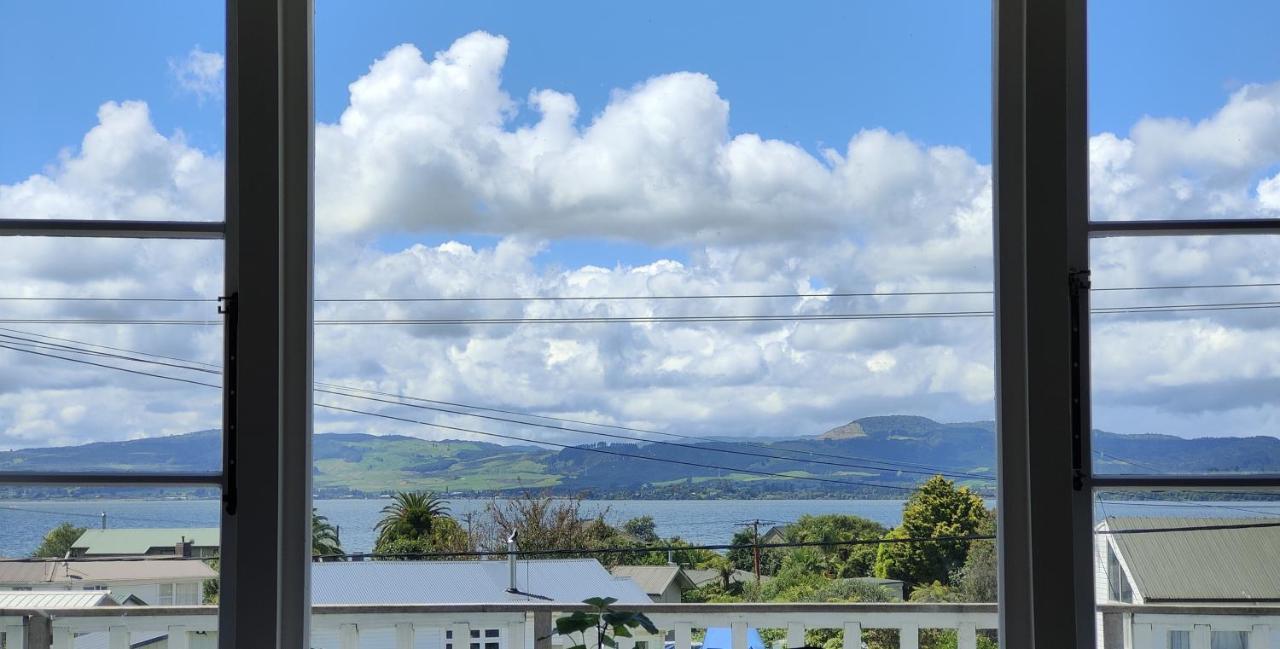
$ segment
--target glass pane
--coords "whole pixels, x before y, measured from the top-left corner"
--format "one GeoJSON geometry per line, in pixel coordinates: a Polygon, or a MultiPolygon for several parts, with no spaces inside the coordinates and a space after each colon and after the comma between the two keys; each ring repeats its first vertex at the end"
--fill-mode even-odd
{"type": "MultiPolygon", "coordinates": [[[[989,605],[956,612],[954,627],[922,632],[922,647],[955,646],[962,621],[985,629],[994,623],[994,390],[992,309],[990,6],[983,3],[747,3],[732,10],[685,2],[557,6],[522,3],[363,6],[321,0],[316,7],[316,355],[315,472],[317,513],[334,529],[318,552],[363,560],[317,562],[312,573],[313,604],[464,603],[615,596],[620,602],[966,601],[989,605]],[[514,585],[505,561],[512,531],[518,555],[514,585]],[[355,594],[351,579],[392,586],[355,594]]],[[[318,611],[311,624],[324,647],[342,641],[340,623],[318,611]]],[[[690,622],[710,648],[730,636],[696,615],[690,622]]],[[[867,646],[897,646],[897,628],[868,629],[867,646]]],[[[843,630],[814,630],[806,645],[840,646],[843,630]]],[[[510,628],[479,614],[466,619],[472,630],[510,628]]],[[[752,629],[774,647],[786,630],[752,629]]],[[[665,647],[662,634],[640,638],[651,647],[665,647]]]]}
{"type": "Polygon", "coordinates": [[[0,87],[7,89],[0,110],[0,218],[49,219],[223,220],[224,81],[225,4],[219,0],[177,3],[81,3],[64,1],[0,4],[0,87]]]}
{"type": "Polygon", "coordinates": [[[1270,26],[1280,23],[1280,5],[1264,0],[1235,1],[1228,10],[1213,0],[1196,0],[1168,3],[1157,0],[1141,0],[1134,2],[1091,2],[1089,8],[1089,45],[1090,200],[1092,220],[1216,219],[1280,217],[1280,142],[1275,115],[1280,105],[1280,58],[1270,26]]]}
{"type": "Polygon", "coordinates": [[[1234,236],[1226,237],[1159,237],[1092,241],[1092,374],[1095,469],[1096,473],[1227,474],[1280,472],[1280,319],[1280,236],[1234,236]]]}
{"type": "Polygon", "coordinates": [[[221,241],[189,241],[0,237],[0,276],[6,277],[0,303],[0,471],[43,472],[70,471],[119,472],[143,471],[215,472],[221,465],[221,364],[223,333],[217,300],[223,288],[223,245],[221,241]]]}
{"type": "Polygon", "coordinates": [[[1280,579],[1276,572],[1276,550],[1280,545],[1280,490],[1213,490],[1096,492],[1094,527],[1099,646],[1161,646],[1165,640],[1171,649],[1198,647],[1230,649],[1270,646],[1270,626],[1257,626],[1261,615],[1273,615],[1275,601],[1280,595],[1280,579]],[[1116,598],[1117,591],[1128,593],[1128,598],[1116,598]],[[1241,608],[1252,613],[1240,616],[1241,608]]]}

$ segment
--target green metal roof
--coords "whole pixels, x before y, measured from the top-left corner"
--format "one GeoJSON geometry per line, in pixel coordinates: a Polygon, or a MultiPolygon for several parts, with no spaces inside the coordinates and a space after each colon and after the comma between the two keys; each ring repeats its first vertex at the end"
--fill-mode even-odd
{"type": "MultiPolygon", "coordinates": [[[[1129,570],[1138,592],[1147,602],[1196,601],[1280,601],[1280,527],[1184,531],[1110,535],[1129,570]]],[[[1107,517],[1106,524],[1108,530],[1127,530],[1151,528],[1171,528],[1258,523],[1280,523],[1280,519],[1266,518],[1107,517]]]]}
{"type": "Polygon", "coordinates": [[[118,529],[89,529],[72,545],[74,554],[103,555],[144,555],[151,547],[163,547],[174,548],[179,541],[185,538],[194,547],[218,547],[220,542],[220,532],[218,528],[122,528],[118,529]]]}

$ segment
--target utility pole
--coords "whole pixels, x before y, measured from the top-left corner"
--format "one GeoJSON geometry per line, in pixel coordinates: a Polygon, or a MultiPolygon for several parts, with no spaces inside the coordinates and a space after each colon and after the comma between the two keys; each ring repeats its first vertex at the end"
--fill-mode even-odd
{"type": "Polygon", "coordinates": [[[753,528],[754,544],[753,552],[754,556],[754,566],[755,580],[758,586],[760,582],[760,546],[759,525],[760,521],[757,519],[752,523],[753,528]]]}

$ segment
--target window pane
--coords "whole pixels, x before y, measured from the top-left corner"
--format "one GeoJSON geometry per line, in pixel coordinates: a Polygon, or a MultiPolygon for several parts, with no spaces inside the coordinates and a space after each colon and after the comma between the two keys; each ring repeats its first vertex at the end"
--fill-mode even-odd
{"type": "MultiPolygon", "coordinates": [[[[525,3],[360,6],[322,0],[316,7],[316,355],[315,472],[317,511],[335,528],[329,553],[359,553],[358,561],[323,561],[312,566],[313,604],[476,603],[618,598],[619,606],[654,601],[921,601],[994,603],[995,450],[992,304],[989,3],[756,3],[725,10],[683,1],[558,7],[525,3]],[[512,531],[519,555],[514,583],[504,560],[512,531]],[[907,504],[935,497],[946,503],[935,516],[907,504]],[[693,572],[672,580],[668,561],[693,572]],[[355,592],[352,580],[389,586],[355,592]]],[[[925,648],[959,642],[955,627],[924,633],[925,648]]],[[[989,625],[991,606],[944,618],[989,625]]],[[[311,627],[336,638],[342,630],[320,609],[311,627]]],[[[473,630],[511,627],[478,614],[467,619],[473,630]]],[[[838,646],[840,629],[807,643],[838,646]]],[[[897,640],[880,628],[875,643],[897,640]]],[[[640,639],[661,647],[663,634],[640,639]]]]}
{"type": "Polygon", "coordinates": [[[0,6],[0,87],[7,89],[0,109],[0,218],[223,221],[224,77],[225,7],[219,0],[181,3],[81,5],[73,2],[7,3],[0,6]]]}
{"type": "Polygon", "coordinates": [[[1280,324],[1280,236],[1232,236],[1228,237],[1164,237],[1095,240],[1092,244],[1092,379],[1095,468],[1096,473],[1220,474],[1280,472],[1280,324]]]}
{"type": "Polygon", "coordinates": [[[1133,639],[1131,646],[1153,647],[1151,640],[1167,640],[1171,649],[1198,647],[1242,649],[1252,646],[1268,646],[1270,631],[1262,631],[1250,643],[1259,615],[1273,615],[1275,602],[1280,596],[1280,575],[1277,571],[1276,553],[1280,543],[1280,490],[1221,490],[1095,492],[1095,550],[1099,640],[1133,639]],[[1118,600],[1111,585],[1119,581],[1129,584],[1131,601],[1118,600]],[[1235,615],[1242,608],[1258,612],[1250,615],[1235,615]]]}
{"type": "Polygon", "coordinates": [[[217,299],[223,290],[223,242],[197,241],[0,237],[0,276],[6,277],[0,306],[0,471],[191,472],[218,471],[221,461],[221,362],[223,334],[217,299]]]}
{"type": "Polygon", "coordinates": [[[1098,220],[1215,219],[1280,217],[1280,142],[1275,115],[1280,108],[1280,58],[1270,26],[1280,22],[1280,6],[1265,0],[1236,1],[1228,10],[1213,0],[1192,0],[1170,4],[1158,0],[1130,2],[1091,2],[1089,12],[1090,181],[1091,219],[1098,220]]]}

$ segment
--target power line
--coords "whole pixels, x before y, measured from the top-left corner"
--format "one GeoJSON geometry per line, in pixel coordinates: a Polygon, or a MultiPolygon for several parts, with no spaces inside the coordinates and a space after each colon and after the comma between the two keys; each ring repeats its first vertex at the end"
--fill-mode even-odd
{"type": "Polygon", "coordinates": [[[852,486],[879,488],[912,492],[915,488],[892,485],[825,478],[817,476],[801,476],[790,474],[693,462],[668,458],[660,458],[616,451],[587,446],[578,446],[447,425],[369,411],[346,408],[330,404],[316,403],[315,406],[332,410],[381,418],[459,432],[553,446],[560,448],[664,463],[677,464],[699,468],[719,470],[786,479],[805,480],[852,486]]]}
{"type": "MultiPolygon", "coordinates": [[[[411,303],[577,301],[655,301],[688,300],[842,298],[857,297],[941,296],[992,295],[993,290],[981,290],[870,291],[733,294],[645,295],[603,295],[465,296],[339,298],[320,298],[313,300],[318,303],[411,303]]],[[[216,298],[186,297],[124,297],[68,296],[45,297],[37,296],[0,296],[0,301],[97,302],[118,302],[197,303],[216,302],[216,298]]],[[[1280,287],[1280,282],[1257,283],[1201,284],[1144,286],[1094,287],[1093,292],[1161,290],[1182,290],[1280,287]]]]}
{"type": "MultiPolygon", "coordinates": [[[[710,451],[729,454],[794,462],[802,462],[848,468],[869,469],[884,472],[886,468],[818,460],[806,460],[753,452],[647,439],[639,437],[602,432],[541,423],[520,421],[514,419],[468,412],[439,407],[345,393],[340,391],[316,388],[317,392],[339,396],[362,399],[394,405],[477,418],[520,425],[626,440],[635,441],[700,451],[710,451]]],[[[927,475],[938,475],[938,471],[895,469],[900,472],[927,475]]]]}
{"type": "MultiPolygon", "coordinates": [[[[493,420],[521,425],[539,427],[578,433],[689,448],[696,450],[709,450],[726,453],[753,456],[787,461],[817,463],[848,468],[855,468],[920,474],[925,475],[942,475],[950,477],[976,479],[990,481],[991,477],[968,473],[953,473],[940,468],[922,465],[915,470],[892,466],[887,467],[860,465],[813,460],[805,460],[781,456],[666,442],[559,426],[553,426],[498,417],[493,417],[435,407],[420,406],[398,401],[394,402],[376,398],[316,388],[319,392],[404,406],[493,420]]],[[[214,374],[221,374],[214,370],[136,358],[120,354],[109,354],[79,349],[69,345],[57,345],[57,349],[80,353],[101,355],[134,362],[158,364],[165,366],[214,374]]],[[[417,397],[407,397],[350,387],[339,384],[330,384],[317,382],[317,384],[355,392],[371,392],[401,399],[437,403],[478,410],[496,410],[472,405],[438,401],[417,397]]],[[[718,441],[705,438],[652,431],[657,434],[668,435],[676,437],[701,440],[710,443],[718,443],[718,441]]],[[[11,344],[32,344],[40,341],[0,333],[0,337],[9,338],[25,342],[11,344]]],[[[863,461],[892,465],[893,461],[873,459],[863,461]]],[[[106,347],[118,351],[146,355],[140,352],[120,348],[106,347]]],[[[171,357],[162,357],[185,363],[197,362],[171,357]]],[[[554,418],[510,412],[512,414],[550,419],[554,418]]],[[[67,342],[85,344],[75,340],[62,338],[67,342]]],[[[767,449],[774,448],[767,445],[751,445],[767,449]]],[[[805,451],[805,453],[821,457],[821,454],[805,451]]],[[[588,425],[598,425],[588,422],[578,422],[588,425]]],[[[800,450],[785,449],[794,453],[800,450]]],[[[54,343],[41,343],[51,345],[54,343]]]]}
{"type": "MultiPolygon", "coordinates": [[[[992,311],[923,311],[907,312],[808,314],[742,314],[663,316],[577,316],[543,317],[343,319],[314,320],[316,326],[414,325],[419,326],[464,325],[581,324],[619,324],[778,322],[866,321],[873,320],[979,318],[993,317],[992,311]]],[[[1179,312],[1236,311],[1280,308],[1280,302],[1232,302],[1223,303],[1175,304],[1094,308],[1091,313],[1097,315],[1179,312]]],[[[0,324],[55,324],[210,326],[223,324],[220,320],[173,319],[77,318],[0,319],[0,324]]]]}
{"type": "Polygon", "coordinates": [[[930,470],[931,474],[987,480],[992,477],[974,473],[950,470],[925,464],[832,453],[822,453],[806,449],[798,449],[782,446],[774,446],[744,441],[723,440],[712,437],[690,435],[568,418],[551,416],[520,411],[431,399],[332,383],[316,382],[321,386],[427,403],[444,405],[525,417],[600,427],[644,434],[656,435],[714,443],[734,443],[767,450],[801,454],[809,456],[843,459],[889,465],[884,467],[869,467],[878,470],[898,471],[900,466],[930,470]]]}
{"type": "Polygon", "coordinates": [[[0,343],[0,348],[8,349],[14,351],[78,363],[140,375],[181,382],[218,389],[223,386],[189,379],[164,375],[99,363],[31,350],[0,343]]]}

